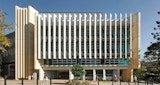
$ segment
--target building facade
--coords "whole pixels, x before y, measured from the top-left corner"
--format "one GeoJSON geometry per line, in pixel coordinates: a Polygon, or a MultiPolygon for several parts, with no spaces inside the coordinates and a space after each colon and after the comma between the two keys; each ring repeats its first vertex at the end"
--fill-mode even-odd
{"type": "Polygon", "coordinates": [[[23,8],[16,6],[15,9],[16,24],[15,35],[15,39],[16,45],[15,49],[16,53],[15,63],[16,69],[15,74],[15,78],[18,79],[23,77],[24,78],[30,79],[33,72],[37,72],[40,80],[42,80],[45,72],[49,78],[60,79],[73,79],[74,77],[71,71],[71,67],[75,64],[79,64],[83,66],[86,72],[82,79],[84,80],[88,79],[92,80],[96,80],[96,77],[102,78],[104,80],[108,79],[112,79],[113,75],[116,75],[118,79],[133,81],[133,69],[139,68],[140,46],[140,13],[134,14],[136,15],[129,14],[129,16],[120,14],[108,15],[100,12],[82,12],[78,13],[78,12],[73,13],[51,12],[47,13],[39,12],[30,6],[27,8],[23,8]]]}
{"type": "Polygon", "coordinates": [[[1,58],[2,60],[2,69],[1,67],[2,71],[2,76],[4,76],[2,77],[7,76],[8,79],[14,79],[15,77],[15,32],[11,32],[13,33],[10,33],[6,35],[9,39],[11,44],[11,47],[7,47],[5,52],[0,52],[0,57],[3,57],[1,58]]]}

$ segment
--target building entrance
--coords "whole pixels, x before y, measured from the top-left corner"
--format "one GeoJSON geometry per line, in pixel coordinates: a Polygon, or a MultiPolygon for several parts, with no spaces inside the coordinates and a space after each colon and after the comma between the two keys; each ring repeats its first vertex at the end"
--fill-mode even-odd
{"type": "Polygon", "coordinates": [[[69,72],[60,72],[62,71],[58,72],[58,79],[69,79],[69,72]]]}
{"type": "Polygon", "coordinates": [[[53,71],[46,71],[46,75],[47,74],[49,78],[56,79],[69,79],[69,71],[65,70],[55,70],[53,71]]]}

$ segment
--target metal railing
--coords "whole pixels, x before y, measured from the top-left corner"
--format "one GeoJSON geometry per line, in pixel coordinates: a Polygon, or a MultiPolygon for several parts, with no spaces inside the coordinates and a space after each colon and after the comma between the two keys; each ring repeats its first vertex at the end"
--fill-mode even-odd
{"type": "MultiPolygon", "coordinates": [[[[21,85],[47,85],[60,84],[65,85],[66,82],[63,83],[61,82],[56,83],[58,82],[54,82],[54,79],[50,79],[45,81],[44,80],[40,81],[38,79],[34,80],[33,79],[31,83],[31,80],[29,84],[28,80],[26,80],[23,78],[20,79],[22,80],[15,82],[16,81],[10,82],[12,81],[7,80],[7,77],[4,77],[4,85],[18,85],[16,84],[21,85]]],[[[150,80],[141,82],[139,80],[136,82],[129,82],[117,81],[105,82],[107,84],[104,84],[104,82],[104,81],[97,80],[97,83],[93,81],[88,81],[92,83],[94,82],[95,84],[93,85],[98,85],[96,84],[100,85],[160,85],[160,82],[159,84],[152,82],[154,81],[148,81],[150,80]]]]}

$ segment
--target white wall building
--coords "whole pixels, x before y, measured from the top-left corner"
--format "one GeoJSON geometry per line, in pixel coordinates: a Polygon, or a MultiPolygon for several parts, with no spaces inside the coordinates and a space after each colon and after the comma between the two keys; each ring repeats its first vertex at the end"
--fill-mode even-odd
{"type": "Polygon", "coordinates": [[[133,69],[138,68],[139,64],[140,40],[140,12],[134,15],[130,14],[112,14],[88,12],[87,13],[83,12],[67,13],[54,13],[48,12],[50,13],[43,13],[39,12],[30,6],[27,8],[23,8],[16,6],[16,28],[16,41],[16,61],[15,59],[16,65],[16,79],[22,78],[22,77],[30,79],[31,76],[34,71],[37,71],[39,75],[39,79],[43,80],[44,73],[46,73],[49,78],[60,79],[73,79],[74,77],[71,71],[71,67],[75,64],[81,64],[85,69],[86,73],[83,77],[84,81],[86,79],[96,80],[96,76],[98,76],[104,80],[108,79],[112,79],[112,75],[117,75],[118,79],[122,78],[124,80],[128,80],[133,81],[133,69]]]}

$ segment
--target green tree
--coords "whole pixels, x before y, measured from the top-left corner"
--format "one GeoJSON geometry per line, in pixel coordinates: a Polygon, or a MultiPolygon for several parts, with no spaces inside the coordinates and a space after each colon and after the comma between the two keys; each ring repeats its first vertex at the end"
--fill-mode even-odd
{"type": "Polygon", "coordinates": [[[145,77],[146,67],[145,63],[142,59],[141,63],[141,67],[137,69],[134,69],[134,75],[135,75],[139,78],[137,79],[144,80],[145,80],[145,77]]]}
{"type": "MultiPolygon", "coordinates": [[[[151,34],[155,40],[154,44],[153,41],[149,47],[148,47],[146,52],[144,54],[145,56],[144,57],[146,60],[146,68],[148,73],[151,73],[158,74],[159,78],[160,77],[160,72],[159,74],[160,70],[160,21],[156,21],[157,27],[153,28],[154,32],[152,33],[151,34]]],[[[160,14],[160,12],[157,13],[160,14]]],[[[160,80],[160,79],[157,79],[159,80],[160,80]]]]}
{"type": "Polygon", "coordinates": [[[9,29],[9,30],[12,29],[12,26],[6,23],[5,20],[6,15],[5,14],[1,9],[0,12],[0,51],[4,52],[7,50],[4,48],[12,46],[11,45],[11,44],[7,36],[5,35],[4,30],[9,29]]]}
{"type": "Polygon", "coordinates": [[[1,68],[2,64],[2,57],[0,55],[0,78],[1,76],[1,72],[2,72],[1,68]]]}
{"type": "MultiPolygon", "coordinates": [[[[10,25],[5,22],[6,14],[5,15],[4,11],[0,10],[0,53],[3,52],[5,52],[7,50],[4,48],[8,47],[12,46],[11,45],[9,38],[5,35],[4,30],[9,29],[9,30],[13,29],[11,25],[10,25]]],[[[0,74],[1,74],[1,73],[2,69],[1,71],[2,60],[2,56],[0,56],[0,74]]],[[[0,76],[1,76],[1,75],[0,75],[0,76]]]]}
{"type": "Polygon", "coordinates": [[[72,72],[75,77],[75,78],[79,78],[83,76],[85,73],[84,69],[81,65],[77,64],[75,64],[72,68],[71,70],[72,72]]]}

